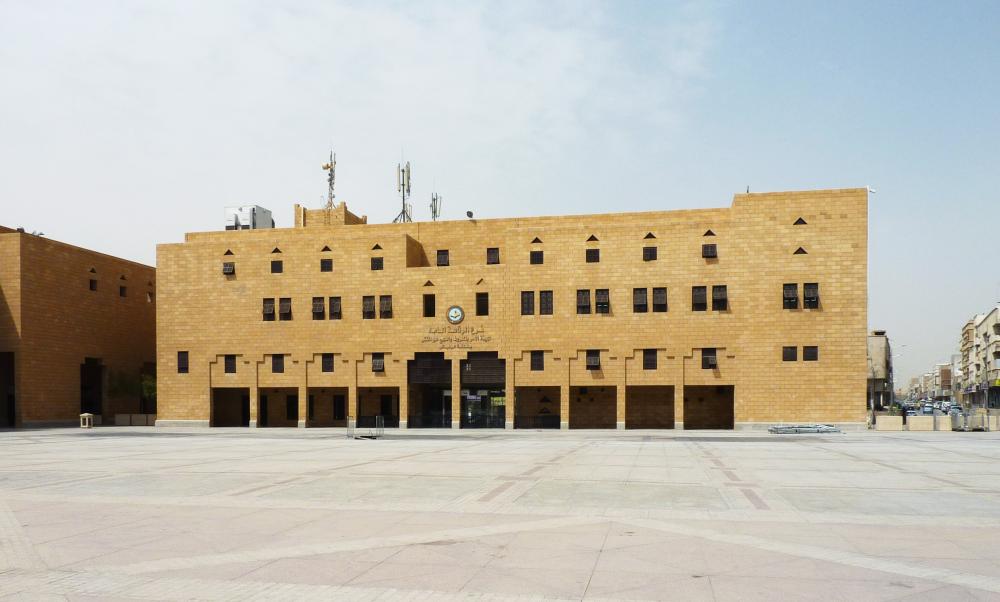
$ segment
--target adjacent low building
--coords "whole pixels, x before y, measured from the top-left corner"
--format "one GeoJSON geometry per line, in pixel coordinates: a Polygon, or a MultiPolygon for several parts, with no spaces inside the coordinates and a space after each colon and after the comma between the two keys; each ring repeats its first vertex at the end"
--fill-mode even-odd
{"type": "Polygon", "coordinates": [[[155,414],[155,268],[12,229],[0,227],[0,427],[75,424],[83,411],[94,414],[97,422],[111,422],[116,414],[155,414]]]}
{"type": "Polygon", "coordinates": [[[867,191],[861,189],[735,195],[732,206],[718,209],[374,225],[340,205],[326,211],[296,207],[294,228],[191,233],[183,243],[158,245],[158,425],[253,426],[359,426],[473,428],[755,428],[783,422],[824,422],[863,427],[866,420],[867,191]]]}
{"type": "Polygon", "coordinates": [[[870,403],[870,407],[876,410],[885,410],[893,403],[893,391],[894,387],[893,378],[892,355],[890,342],[885,330],[874,330],[867,337],[868,361],[868,391],[870,403]]]}

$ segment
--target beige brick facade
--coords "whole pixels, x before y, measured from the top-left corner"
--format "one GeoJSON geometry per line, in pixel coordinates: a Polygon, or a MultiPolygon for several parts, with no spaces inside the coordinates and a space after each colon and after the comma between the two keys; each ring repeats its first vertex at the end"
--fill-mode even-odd
{"type": "Polygon", "coordinates": [[[460,399],[509,427],[747,428],[782,422],[864,423],[866,386],[867,192],[860,189],[736,195],[730,208],[660,212],[374,225],[354,216],[342,204],[333,213],[296,207],[295,228],[187,234],[184,243],[158,245],[159,307],[158,318],[159,424],[335,425],[386,414],[387,425],[474,424],[460,399]],[[476,352],[495,352],[502,361],[500,383],[482,387],[480,372],[498,364],[466,362],[476,352]],[[377,315],[381,296],[392,296],[392,318],[362,319],[364,296],[374,296],[377,315]],[[291,320],[263,320],[263,299],[274,299],[276,314],[282,298],[291,298],[291,320]],[[416,359],[442,354],[430,370],[435,385],[420,384],[416,359]],[[803,309],[805,283],[819,283],[819,308],[803,309]],[[783,308],[783,284],[797,283],[797,309],[783,308]],[[692,311],[694,286],[706,286],[708,311],[692,311]],[[653,312],[653,287],[667,287],[667,312],[653,312]],[[727,309],[712,310],[713,286],[726,286],[727,309]],[[647,288],[648,312],[633,311],[634,288],[647,288]],[[595,313],[597,289],[610,291],[610,312],[595,313]],[[588,289],[591,314],[577,313],[577,290],[588,289]],[[489,315],[476,315],[476,293],[489,293],[489,315]],[[540,291],[552,291],[552,315],[541,315],[540,291]],[[341,297],[342,319],[329,319],[329,297],[341,297]],[[450,325],[445,314],[452,305],[464,309],[464,321],[450,325]],[[522,291],[533,291],[533,315],[522,315],[522,291]],[[423,295],[435,295],[435,317],[423,317],[423,295]],[[702,349],[716,349],[717,367],[703,368],[702,349]],[[600,350],[600,370],[587,369],[587,350],[600,350]],[[531,351],[544,351],[544,370],[531,371],[531,351]],[[313,297],[323,297],[324,319],[312,319],[313,297]],[[656,350],[656,369],[643,369],[646,349],[656,350]],[[271,355],[284,355],[284,373],[272,373],[271,355]],[[179,351],[188,352],[189,372],[177,372],[179,351]],[[487,265],[487,248],[499,248],[499,264],[487,265]],[[806,346],[818,348],[818,361],[802,361],[806,346]],[[716,244],[718,258],[703,258],[703,244],[716,244]],[[795,346],[797,361],[783,361],[783,346],[795,346]],[[333,354],[333,372],[322,371],[322,354],[333,354]],[[224,371],[225,355],[235,355],[235,374],[224,371]],[[448,250],[449,266],[437,266],[437,251],[448,250]],[[599,262],[586,262],[586,249],[599,249],[599,262]],[[372,371],[378,353],[384,354],[384,372],[372,371]],[[644,247],[656,247],[656,260],[644,260],[644,247]],[[543,251],[543,264],[530,263],[530,252],[543,251]],[[372,271],[371,258],[382,257],[384,270],[372,271]],[[332,272],[320,271],[322,259],[332,259],[332,272]],[[223,275],[223,262],[234,263],[235,274],[223,275]],[[282,273],[270,273],[275,259],[283,264],[282,273]]]}
{"type": "Polygon", "coordinates": [[[155,268],[6,228],[0,228],[0,426],[24,425],[73,424],[85,406],[107,422],[119,413],[154,413],[151,398],[143,405],[140,384],[141,374],[155,375],[155,268]]]}

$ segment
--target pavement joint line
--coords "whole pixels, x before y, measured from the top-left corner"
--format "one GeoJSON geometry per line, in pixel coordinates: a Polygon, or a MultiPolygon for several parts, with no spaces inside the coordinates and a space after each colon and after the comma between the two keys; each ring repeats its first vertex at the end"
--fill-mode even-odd
{"type": "Polygon", "coordinates": [[[609,519],[601,517],[563,517],[522,521],[493,525],[451,529],[421,533],[360,538],[327,543],[280,547],[271,547],[239,552],[183,556],[119,565],[106,565],[88,570],[97,573],[119,572],[127,574],[142,574],[162,571],[198,568],[227,564],[292,558],[410,545],[452,539],[464,539],[536,529],[546,529],[602,523],[609,519]]]}
{"type": "Polygon", "coordinates": [[[812,545],[778,541],[757,536],[734,533],[725,533],[709,529],[692,527],[651,519],[619,518],[619,522],[675,534],[696,537],[720,543],[734,544],[795,557],[801,557],[925,580],[1000,593],[1000,578],[950,569],[910,564],[860,553],[819,547],[812,545]]]}
{"type": "Polygon", "coordinates": [[[0,568],[40,569],[46,567],[14,513],[4,501],[0,500],[0,568]]]}

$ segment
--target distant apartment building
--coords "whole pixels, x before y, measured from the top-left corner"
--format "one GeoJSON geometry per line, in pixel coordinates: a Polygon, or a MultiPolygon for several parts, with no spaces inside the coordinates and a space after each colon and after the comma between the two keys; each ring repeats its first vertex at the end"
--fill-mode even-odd
{"type": "Polygon", "coordinates": [[[874,330],[867,337],[868,353],[868,389],[870,406],[877,410],[882,410],[887,408],[892,404],[894,387],[893,380],[892,355],[889,340],[884,330],[874,330]]]}
{"type": "Polygon", "coordinates": [[[155,268],[0,226],[0,427],[73,424],[84,411],[94,414],[97,422],[113,420],[114,414],[155,414],[152,386],[142,387],[155,377],[155,268]]]}
{"type": "Polygon", "coordinates": [[[986,406],[993,408],[1000,407],[1000,306],[996,306],[985,314],[975,324],[975,339],[973,347],[975,358],[975,376],[971,383],[972,389],[972,402],[977,405],[986,406]]]}

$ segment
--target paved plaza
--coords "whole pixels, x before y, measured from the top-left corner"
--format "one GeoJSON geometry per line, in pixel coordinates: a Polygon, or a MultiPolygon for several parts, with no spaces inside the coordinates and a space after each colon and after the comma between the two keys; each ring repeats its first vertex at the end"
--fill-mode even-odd
{"type": "Polygon", "coordinates": [[[594,600],[1000,600],[1000,433],[913,433],[774,436],[759,433],[631,431],[496,432],[403,431],[379,440],[348,440],[342,430],[255,429],[182,430],[133,427],[1,432],[0,437],[0,599],[93,599],[594,600]]]}

